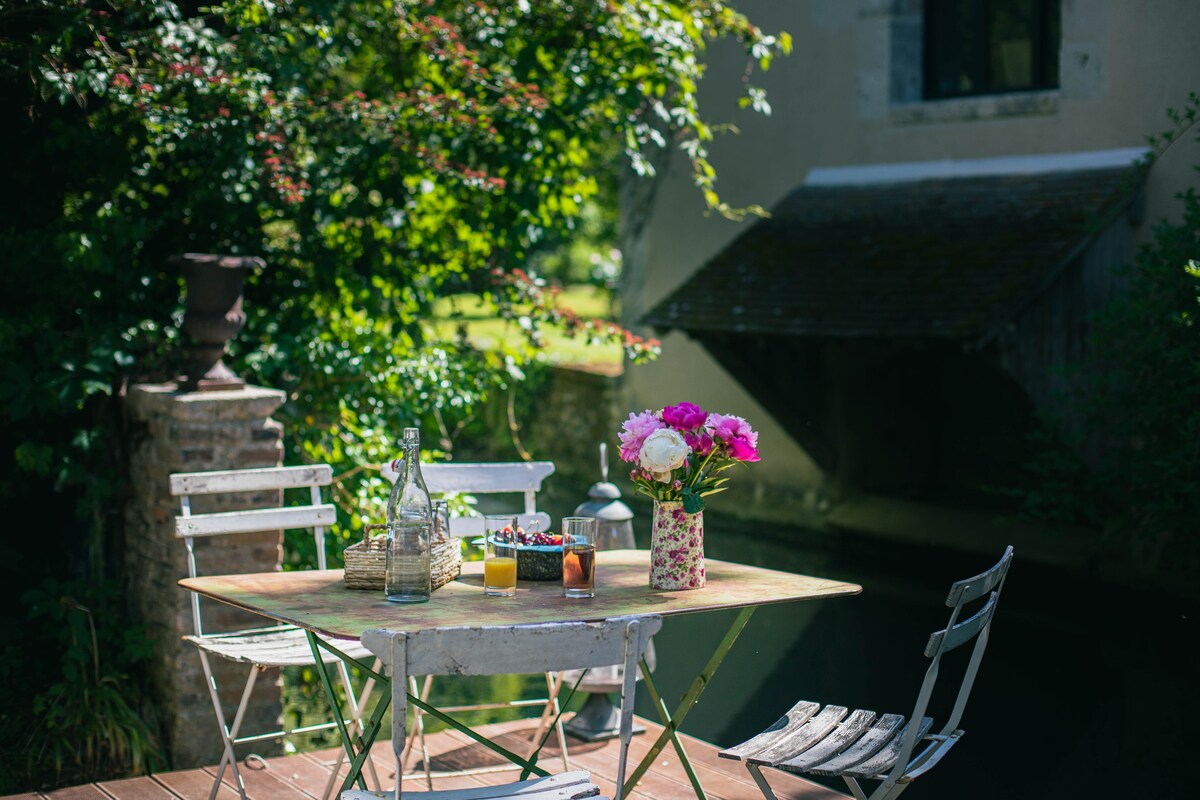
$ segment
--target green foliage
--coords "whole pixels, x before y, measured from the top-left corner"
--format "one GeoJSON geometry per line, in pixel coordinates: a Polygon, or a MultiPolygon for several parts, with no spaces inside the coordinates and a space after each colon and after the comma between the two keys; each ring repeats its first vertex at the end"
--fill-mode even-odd
{"type": "Polygon", "coordinates": [[[153,711],[144,692],[137,692],[130,671],[136,672],[151,650],[141,628],[126,625],[119,609],[120,594],[111,585],[67,584],[49,580],[22,597],[29,624],[49,633],[45,657],[20,659],[21,642],[14,643],[5,655],[2,681],[13,696],[5,699],[4,729],[16,739],[25,758],[5,765],[4,785],[49,788],[90,780],[119,777],[166,767],[153,711]],[[57,658],[56,669],[45,669],[46,658],[57,658]],[[27,686],[36,687],[32,694],[16,695],[27,686]]]}
{"type": "Polygon", "coordinates": [[[355,470],[389,456],[393,432],[415,422],[447,433],[477,413],[488,391],[508,388],[540,346],[539,324],[561,324],[586,338],[621,342],[635,361],[652,357],[657,347],[610,324],[593,325],[545,298],[535,275],[512,271],[570,232],[614,172],[607,159],[621,148],[637,172],[651,173],[649,153],[673,136],[692,162],[697,184],[713,209],[735,216],[743,212],[720,203],[706,149],[713,130],[700,116],[696,88],[709,40],[739,38],[755,63],[787,48],[786,37],[767,36],[721,2],[533,3],[513,7],[461,2],[334,2],[302,5],[233,0],[196,13],[170,2],[125,1],[65,8],[32,0],[14,7],[8,22],[37,31],[27,46],[6,43],[6,72],[59,109],[28,97],[38,144],[25,162],[46,164],[46,152],[80,153],[77,161],[37,189],[49,198],[45,218],[0,233],[2,244],[70,276],[52,286],[11,277],[5,282],[24,309],[0,347],[10,371],[5,400],[33,429],[15,444],[21,464],[71,486],[120,453],[109,417],[99,416],[78,443],[42,432],[41,421],[86,411],[90,398],[114,396],[128,377],[173,375],[180,302],[180,278],[162,267],[168,254],[184,250],[264,254],[270,267],[247,285],[248,325],[231,349],[245,377],[289,392],[283,415],[295,459],[327,461],[356,479],[339,486],[338,499],[347,509],[366,502],[383,488],[355,470]],[[465,291],[484,293],[499,317],[518,317],[529,338],[524,346],[484,352],[462,338],[442,339],[428,322],[437,296],[465,291]],[[525,300],[532,308],[515,316],[511,305],[525,300]],[[80,458],[84,440],[99,452],[80,458]]]}
{"type": "MultiPolygon", "coordinates": [[[[1040,434],[1042,454],[1033,465],[1038,488],[1025,494],[1027,508],[1042,517],[1086,525],[1103,532],[1136,570],[1185,573],[1200,568],[1200,541],[1195,534],[1196,519],[1200,519],[1200,274],[1200,199],[1193,188],[1182,193],[1179,221],[1162,220],[1155,225],[1152,241],[1141,247],[1134,262],[1119,271],[1123,288],[1092,322],[1087,360],[1072,367],[1071,389],[1058,414],[1040,434]]],[[[1194,125],[1200,101],[1194,94],[1186,110],[1171,113],[1176,129],[1152,141],[1160,150],[1194,125]]]]}
{"type": "MultiPolygon", "coordinates": [[[[119,400],[129,382],[168,380],[179,374],[184,283],[166,259],[182,251],[261,255],[269,266],[246,284],[247,323],[227,360],[246,380],[285,390],[286,462],[323,461],[334,465],[342,544],[358,537],[364,518],[377,518],[387,488],[372,467],[394,456],[395,432],[416,423],[436,456],[449,454],[494,396],[511,396],[540,353],[542,326],[555,325],[584,341],[616,342],[633,362],[652,359],[659,347],[607,322],[584,319],[561,304],[528,266],[590,224],[587,210],[611,197],[614,152],[647,176],[656,151],[674,145],[687,155],[699,190],[713,211],[735,217],[756,209],[735,209],[720,201],[707,149],[717,127],[702,117],[697,90],[709,42],[729,38],[744,44],[751,70],[791,47],[786,35],[768,36],[720,0],[537,1],[528,3],[227,0],[208,5],[157,0],[15,0],[0,5],[0,104],[9,131],[10,180],[0,202],[0,246],[15,262],[0,274],[0,398],[8,412],[0,450],[10,460],[0,491],[5,507],[37,509],[42,530],[59,538],[61,557],[46,571],[116,581],[127,454],[136,432],[125,430],[119,400]],[[477,293],[487,309],[526,332],[524,340],[488,350],[432,324],[438,297],[477,293]]],[[[20,590],[37,582],[41,541],[6,541],[0,578],[20,590]]],[[[602,211],[594,235],[606,237],[602,211]]],[[[297,546],[297,564],[312,557],[297,546]]]]}

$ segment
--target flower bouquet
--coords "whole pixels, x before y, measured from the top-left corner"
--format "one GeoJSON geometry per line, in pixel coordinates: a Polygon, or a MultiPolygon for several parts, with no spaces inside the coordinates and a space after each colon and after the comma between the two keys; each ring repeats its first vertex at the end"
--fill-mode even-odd
{"type": "Polygon", "coordinates": [[[623,460],[637,465],[630,475],[636,489],[655,500],[651,542],[651,587],[666,589],[700,589],[705,583],[703,559],[703,498],[724,490],[728,478],[720,474],[734,465],[760,461],[757,445],[758,435],[742,417],[707,412],[693,404],[685,402],[654,411],[631,414],[622,427],[620,455],[623,460]]]}

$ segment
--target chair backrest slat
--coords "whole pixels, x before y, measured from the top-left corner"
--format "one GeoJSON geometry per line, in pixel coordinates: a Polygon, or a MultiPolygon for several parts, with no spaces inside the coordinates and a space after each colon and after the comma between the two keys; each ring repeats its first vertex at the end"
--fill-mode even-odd
{"type": "Polygon", "coordinates": [[[169,480],[170,492],[173,496],[244,492],[328,485],[332,482],[332,468],[327,464],[299,466],[171,474],[169,480]]]}
{"type": "Polygon", "coordinates": [[[329,503],[316,506],[299,506],[280,508],[257,509],[182,516],[176,518],[176,537],[195,537],[331,526],[336,520],[336,508],[329,503]]]}
{"type": "MultiPolygon", "coordinates": [[[[327,565],[324,543],[326,529],[336,521],[336,510],[333,504],[322,503],[321,488],[332,483],[332,468],[326,464],[297,466],[222,470],[170,474],[168,481],[170,494],[179,497],[180,514],[175,517],[175,535],[185,541],[189,576],[197,577],[200,573],[195,542],[197,538],[306,528],[311,530],[316,548],[318,569],[325,569],[327,565]],[[257,504],[258,508],[192,514],[192,497],[218,494],[240,495],[232,501],[238,505],[257,504]],[[284,506],[285,490],[308,488],[309,505],[284,506]],[[262,496],[245,496],[255,492],[262,496]]],[[[203,635],[199,593],[192,592],[190,599],[195,635],[203,635]]]]}
{"type": "Polygon", "coordinates": [[[940,651],[944,653],[949,652],[970,641],[990,622],[997,606],[998,600],[998,594],[993,592],[984,606],[972,617],[964,621],[956,623],[952,628],[938,631],[931,635],[925,650],[925,655],[930,658],[940,651]]]}
{"type": "Polygon", "coordinates": [[[969,603],[981,598],[1001,584],[1006,576],[1013,557],[1013,551],[1010,545],[997,563],[987,570],[973,577],[955,582],[951,587],[946,602],[947,607],[954,607],[962,604],[969,603]]]}
{"type": "MultiPolygon", "coordinates": [[[[970,656],[962,670],[952,710],[946,722],[937,733],[944,737],[954,735],[965,710],[989,638],[990,628],[1009,567],[1013,559],[1013,549],[1010,545],[993,566],[978,575],[952,584],[948,601],[951,611],[946,627],[931,634],[924,653],[930,660],[909,720],[918,720],[924,718],[939,677],[942,655],[974,640],[970,656]],[[988,591],[987,601],[968,619],[959,621],[965,606],[985,596],[988,591]]],[[[923,734],[910,727],[903,736],[895,765],[887,775],[887,781],[895,784],[908,770],[920,766],[911,760],[917,742],[923,734]]]]}
{"type": "MultiPolygon", "coordinates": [[[[523,510],[519,522],[526,529],[550,530],[552,521],[549,515],[536,509],[536,494],[541,488],[544,479],[555,472],[555,463],[547,461],[527,462],[454,462],[421,464],[421,473],[429,492],[434,495],[449,493],[488,494],[521,494],[523,498],[523,510]]],[[[483,532],[483,517],[455,517],[450,520],[450,534],[455,537],[480,536],[483,532]]],[[[400,463],[398,459],[383,465],[382,476],[393,483],[397,480],[400,463]]]]}
{"type": "Polygon", "coordinates": [[[462,492],[473,493],[522,493],[528,491],[540,491],[544,479],[555,472],[555,465],[551,461],[532,462],[454,463],[456,462],[421,464],[421,472],[430,493],[462,492]]]}

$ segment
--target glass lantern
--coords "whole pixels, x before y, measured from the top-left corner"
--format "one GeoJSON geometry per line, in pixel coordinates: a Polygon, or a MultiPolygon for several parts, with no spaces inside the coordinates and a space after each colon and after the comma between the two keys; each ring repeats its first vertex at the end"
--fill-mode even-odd
{"type": "Polygon", "coordinates": [[[605,443],[600,443],[600,453],[601,481],[592,485],[589,491],[589,500],[577,506],[574,513],[577,516],[588,516],[598,519],[596,550],[632,549],[636,547],[633,530],[633,511],[620,500],[621,493],[618,487],[607,480],[607,449],[605,443]]]}

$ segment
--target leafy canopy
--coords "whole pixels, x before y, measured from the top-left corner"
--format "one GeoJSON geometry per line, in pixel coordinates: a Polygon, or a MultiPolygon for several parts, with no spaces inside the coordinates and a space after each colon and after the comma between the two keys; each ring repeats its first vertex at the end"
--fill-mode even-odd
{"type": "MultiPolygon", "coordinates": [[[[35,35],[5,40],[4,63],[9,78],[32,81],[34,125],[47,135],[42,148],[81,154],[47,189],[58,191],[40,231],[5,230],[6,244],[36,248],[35,260],[67,269],[67,285],[16,288],[30,313],[3,353],[36,370],[19,352],[30,337],[67,315],[67,336],[44,346],[45,380],[17,380],[9,386],[24,417],[82,410],[91,394],[111,395],[124,377],[169,371],[179,312],[180,277],[162,267],[168,254],[183,251],[262,254],[269,266],[247,286],[248,326],[234,345],[244,377],[288,390],[287,423],[302,456],[347,466],[381,461],[393,432],[414,420],[435,421],[443,432],[475,409],[488,390],[520,378],[536,347],[539,324],[563,324],[583,336],[622,341],[634,362],[653,358],[658,346],[610,324],[581,320],[521,268],[538,250],[567,236],[611,165],[600,161],[616,140],[636,173],[651,174],[653,152],[674,142],[686,154],[705,202],[720,214],[744,213],[721,202],[706,151],[714,130],[701,116],[697,89],[707,43],[723,37],[743,42],[751,63],[767,67],[773,54],[790,49],[787,35],[768,36],[724,3],[711,0],[611,2],[421,2],[232,0],[206,7],[160,0],[87,1],[68,5],[29,1],[12,7],[6,21],[35,35]],[[460,338],[439,341],[428,322],[436,296],[476,291],[529,332],[532,349],[482,353],[460,338]],[[53,230],[53,242],[29,240],[53,230]]],[[[30,438],[21,449],[25,465],[71,478],[66,452],[30,438]]]]}

